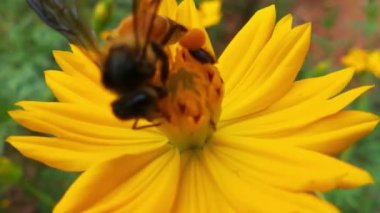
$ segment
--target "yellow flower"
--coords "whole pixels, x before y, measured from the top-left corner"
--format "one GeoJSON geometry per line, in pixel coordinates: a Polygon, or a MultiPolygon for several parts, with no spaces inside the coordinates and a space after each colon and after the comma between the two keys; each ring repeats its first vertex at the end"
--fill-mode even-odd
{"type": "MultiPolygon", "coordinates": [[[[352,188],[373,182],[371,176],[365,171],[332,157],[348,147],[367,134],[377,125],[378,117],[369,113],[343,109],[371,87],[365,86],[340,93],[352,78],[353,69],[346,69],[321,77],[295,81],[296,76],[302,65],[309,47],[311,26],[306,24],[292,28],[292,16],[287,15],[276,24],[275,7],[270,6],[257,12],[231,42],[218,60],[218,69],[224,81],[224,97],[221,105],[215,104],[218,96],[212,96],[217,89],[219,75],[211,65],[199,65],[187,60],[188,55],[174,59],[174,70],[189,69],[194,66],[194,70],[211,73],[208,86],[202,76],[189,87],[200,88],[199,97],[183,89],[177,89],[185,95],[176,97],[175,101],[185,101],[189,115],[200,112],[200,121],[204,117],[218,122],[214,126],[191,120],[187,120],[173,112],[172,116],[179,122],[179,126],[170,126],[171,119],[164,131],[161,127],[136,130],[130,128],[133,121],[125,122],[116,119],[109,108],[115,96],[103,88],[100,82],[100,70],[74,46],[70,52],[54,51],[54,57],[63,71],[45,71],[47,83],[59,101],[50,103],[26,101],[18,103],[23,109],[10,112],[11,116],[26,128],[55,137],[31,136],[12,136],[7,140],[24,155],[58,169],[75,172],[84,171],[68,190],[55,208],[55,212],[81,212],[88,210],[95,212],[317,212],[338,212],[334,206],[316,196],[315,192],[325,192],[337,188],[352,188]]],[[[174,0],[163,1],[161,13],[173,18],[189,27],[201,27],[193,0],[185,0],[177,7],[174,0]]]]}
{"type": "Polygon", "coordinates": [[[344,65],[350,67],[354,67],[356,71],[357,72],[361,72],[366,70],[367,68],[367,61],[368,55],[367,51],[359,48],[353,48],[344,56],[343,56],[341,60],[343,64],[344,65]]]}
{"type": "Polygon", "coordinates": [[[357,48],[352,48],[348,53],[348,54],[342,57],[342,62],[345,66],[354,67],[357,73],[358,72],[364,72],[362,71],[372,72],[376,77],[380,78],[380,51],[377,50],[369,51],[363,49],[357,48]]]}
{"type": "Polygon", "coordinates": [[[221,11],[222,4],[221,0],[202,0],[199,6],[199,12],[203,26],[208,27],[218,24],[220,21],[222,16],[221,11]]]}
{"type": "Polygon", "coordinates": [[[375,51],[371,51],[368,55],[368,70],[374,74],[377,78],[380,78],[380,51],[378,50],[373,50],[375,51]]]}

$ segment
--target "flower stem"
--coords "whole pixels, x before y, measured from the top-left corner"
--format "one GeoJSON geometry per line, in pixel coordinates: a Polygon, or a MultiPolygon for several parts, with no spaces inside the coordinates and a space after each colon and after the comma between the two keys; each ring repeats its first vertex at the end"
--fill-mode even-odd
{"type": "Polygon", "coordinates": [[[40,190],[35,187],[26,180],[24,179],[23,178],[20,182],[21,186],[27,191],[38,199],[40,202],[49,207],[53,207],[55,203],[54,199],[51,196],[40,190]]]}
{"type": "MultiPolygon", "coordinates": [[[[368,93],[366,93],[362,95],[357,104],[357,106],[359,110],[363,110],[367,111],[370,110],[371,106],[370,101],[370,94],[368,93]]],[[[363,72],[359,77],[360,85],[367,85],[372,83],[372,73],[370,72],[363,72]]]]}

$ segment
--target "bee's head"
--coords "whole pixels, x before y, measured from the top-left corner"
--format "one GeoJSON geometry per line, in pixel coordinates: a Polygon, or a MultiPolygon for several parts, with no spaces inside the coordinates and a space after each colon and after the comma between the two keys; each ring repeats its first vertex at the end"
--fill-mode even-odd
{"type": "Polygon", "coordinates": [[[143,59],[140,58],[137,51],[133,48],[126,45],[121,45],[117,46],[111,47],[103,65],[103,72],[102,81],[105,86],[109,89],[114,91],[120,94],[124,94],[129,92],[139,87],[145,83],[154,76],[155,72],[155,64],[149,60],[143,59]]]}

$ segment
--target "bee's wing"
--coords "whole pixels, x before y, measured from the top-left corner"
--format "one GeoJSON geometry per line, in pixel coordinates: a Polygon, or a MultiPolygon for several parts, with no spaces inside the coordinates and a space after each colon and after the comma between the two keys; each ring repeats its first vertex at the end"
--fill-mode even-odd
{"type": "Polygon", "coordinates": [[[161,0],[134,0],[133,3],[134,28],[135,38],[137,45],[138,49],[142,55],[140,56],[144,58],[146,53],[147,47],[149,44],[151,38],[151,34],[153,29],[153,26],[161,0]]]}
{"type": "Polygon", "coordinates": [[[30,6],[41,19],[48,25],[66,37],[69,42],[77,46],[84,52],[89,55],[94,62],[99,63],[101,53],[97,44],[95,34],[88,25],[81,19],[76,0],[26,0],[30,6]]]}

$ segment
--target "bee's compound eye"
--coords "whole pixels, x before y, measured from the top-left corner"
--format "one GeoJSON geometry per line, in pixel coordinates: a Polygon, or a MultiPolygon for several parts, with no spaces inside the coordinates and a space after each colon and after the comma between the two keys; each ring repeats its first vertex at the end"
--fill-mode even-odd
{"type": "Polygon", "coordinates": [[[195,50],[199,49],[204,45],[206,41],[206,37],[204,32],[202,30],[195,28],[190,30],[189,30],[179,41],[181,45],[187,49],[191,50],[195,50]]]}

